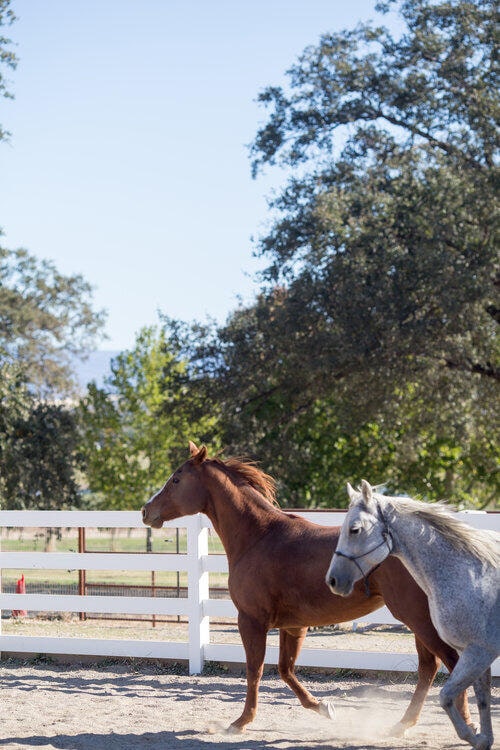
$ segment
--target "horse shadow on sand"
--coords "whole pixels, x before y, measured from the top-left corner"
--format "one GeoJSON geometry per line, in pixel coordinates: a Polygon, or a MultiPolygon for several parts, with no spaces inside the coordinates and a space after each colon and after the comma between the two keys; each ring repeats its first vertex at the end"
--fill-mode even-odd
{"type": "MultiPolygon", "coordinates": [[[[238,736],[232,737],[226,741],[191,731],[160,731],[139,734],[133,733],[95,733],[59,734],[51,736],[35,735],[31,737],[8,737],[0,738],[0,747],[15,750],[29,750],[37,748],[52,750],[147,750],[209,750],[275,750],[308,750],[312,747],[316,750],[332,750],[332,740],[315,741],[311,738],[287,739],[284,734],[269,740],[238,736]]],[[[344,750],[380,750],[387,747],[376,744],[343,745],[344,750]]],[[[400,744],[397,740],[391,750],[408,750],[407,743],[400,744]]],[[[246,734],[252,734],[249,729],[246,734]]]]}

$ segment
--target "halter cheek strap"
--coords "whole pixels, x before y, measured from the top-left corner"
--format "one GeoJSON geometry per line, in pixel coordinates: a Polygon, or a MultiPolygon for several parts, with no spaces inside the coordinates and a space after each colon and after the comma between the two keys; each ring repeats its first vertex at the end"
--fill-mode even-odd
{"type": "Polygon", "coordinates": [[[374,566],[366,575],[358,561],[358,560],[372,553],[385,544],[386,544],[389,550],[389,555],[392,551],[393,543],[385,518],[381,517],[384,524],[384,529],[382,533],[383,539],[380,543],[364,553],[355,556],[347,554],[339,550],[335,550],[333,554],[346,559],[354,563],[360,572],[365,584],[365,593],[368,598],[370,595],[369,578],[380,566],[384,560],[374,566]]]}

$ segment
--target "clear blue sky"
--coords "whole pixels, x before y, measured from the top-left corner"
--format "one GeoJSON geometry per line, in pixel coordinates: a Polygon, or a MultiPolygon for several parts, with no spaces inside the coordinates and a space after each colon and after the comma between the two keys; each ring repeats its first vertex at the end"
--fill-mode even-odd
{"type": "Polygon", "coordinates": [[[375,16],[374,0],[146,0],[52,0],[11,3],[19,20],[6,33],[17,43],[18,70],[8,74],[15,100],[0,100],[0,123],[13,134],[9,144],[0,144],[0,224],[4,233],[3,244],[11,248],[24,247],[38,257],[51,259],[64,274],[80,273],[93,285],[95,307],[108,309],[107,340],[100,345],[104,349],[131,348],[138,330],[157,321],[157,310],[182,320],[204,320],[208,315],[222,323],[239,300],[250,301],[258,289],[254,274],[262,263],[253,257],[252,237],[262,235],[269,220],[266,197],[282,177],[276,172],[252,181],[247,147],[266,115],[255,101],[261,88],[286,82],[284,74],[307,45],[315,44],[322,33],[353,26],[375,16]]]}

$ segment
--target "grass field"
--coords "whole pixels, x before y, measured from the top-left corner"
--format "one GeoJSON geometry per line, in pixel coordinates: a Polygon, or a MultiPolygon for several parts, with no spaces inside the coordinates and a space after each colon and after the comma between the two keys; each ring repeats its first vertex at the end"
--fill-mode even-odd
{"type": "MultiPolygon", "coordinates": [[[[163,528],[158,530],[152,530],[146,529],[86,529],[84,551],[89,552],[144,553],[148,551],[155,553],[176,553],[185,554],[187,549],[186,532],[182,529],[163,528]]],[[[28,552],[79,552],[78,529],[60,529],[2,528],[0,532],[0,550],[5,551],[28,552]]],[[[1,583],[4,591],[13,591],[17,580],[24,572],[28,594],[47,588],[78,586],[79,577],[77,570],[21,570],[4,568],[1,572],[1,583]]],[[[88,593],[99,593],[91,590],[92,585],[152,586],[152,573],[139,571],[96,571],[86,572],[86,581],[89,586],[88,593]]],[[[187,575],[184,571],[176,572],[155,571],[154,578],[154,586],[183,587],[187,586],[187,575]]],[[[214,553],[223,553],[223,548],[217,535],[209,534],[209,552],[214,553]]],[[[227,574],[210,574],[210,586],[225,587],[227,583],[227,574]]],[[[137,595],[145,595],[142,591],[137,595]]]]}
{"type": "MultiPolygon", "coordinates": [[[[186,532],[182,529],[163,528],[159,530],[139,529],[103,529],[85,529],[85,551],[100,552],[143,553],[149,551],[157,553],[165,552],[182,554],[186,552],[186,532]]],[[[0,543],[2,551],[30,551],[41,552],[45,551],[58,552],[79,551],[78,529],[37,529],[24,527],[22,528],[0,528],[0,543]]],[[[215,534],[210,536],[211,551],[219,551],[223,549],[215,534]]]]}

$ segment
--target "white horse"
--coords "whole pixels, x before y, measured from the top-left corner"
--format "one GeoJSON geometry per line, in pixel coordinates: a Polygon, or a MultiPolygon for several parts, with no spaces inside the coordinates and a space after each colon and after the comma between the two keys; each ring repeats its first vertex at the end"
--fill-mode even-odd
{"type": "Polygon", "coordinates": [[[500,652],[500,564],[499,535],[475,529],[455,518],[452,513],[440,504],[431,505],[404,497],[387,497],[374,493],[369,483],[363,480],[360,493],[347,484],[351,501],[326,578],[327,584],[335,594],[346,596],[350,594],[356,581],[367,576],[391,553],[400,559],[428,597],[431,619],[441,638],[459,652],[459,659],[440,694],[441,705],[448,714],[460,738],[468,742],[477,750],[490,750],[493,742],[491,718],[491,664],[500,652]],[[480,734],[476,734],[464,721],[453,702],[469,685],[473,685],[479,710],[480,734]]]}

